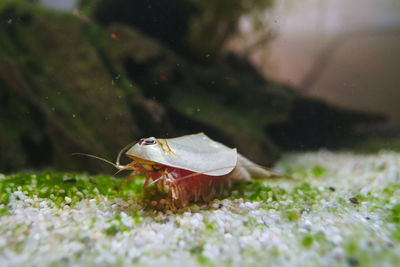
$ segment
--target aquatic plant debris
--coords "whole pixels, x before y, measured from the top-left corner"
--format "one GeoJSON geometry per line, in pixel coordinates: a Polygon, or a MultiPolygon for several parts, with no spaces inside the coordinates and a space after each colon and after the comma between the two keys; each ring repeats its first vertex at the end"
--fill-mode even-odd
{"type": "Polygon", "coordinates": [[[108,176],[94,176],[54,173],[0,175],[0,262],[6,266],[41,265],[46,266],[64,263],[70,265],[137,265],[154,266],[158,265],[197,266],[204,265],[255,266],[265,262],[272,266],[364,266],[375,265],[395,266],[400,260],[400,153],[384,152],[372,155],[361,155],[322,151],[287,155],[275,166],[275,171],[293,176],[294,180],[257,181],[243,184],[234,184],[231,198],[216,200],[204,205],[193,205],[176,212],[156,210],[144,205],[142,186],[143,178],[133,180],[118,192],[118,185],[123,179],[115,181],[108,176]]]}

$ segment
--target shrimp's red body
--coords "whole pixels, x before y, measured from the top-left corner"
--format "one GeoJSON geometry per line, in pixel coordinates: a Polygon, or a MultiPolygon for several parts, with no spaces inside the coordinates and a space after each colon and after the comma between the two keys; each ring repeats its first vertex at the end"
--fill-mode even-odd
{"type": "Polygon", "coordinates": [[[153,183],[160,189],[168,193],[168,203],[174,207],[183,207],[192,202],[208,202],[214,198],[223,196],[227,194],[230,188],[230,180],[228,175],[218,176],[213,176],[197,173],[191,171],[173,167],[161,165],[150,165],[153,170],[149,170],[149,165],[143,165],[137,162],[132,162],[129,169],[135,170],[133,174],[127,181],[139,174],[146,174],[146,180],[144,186],[145,189],[149,184],[153,183]]]}
{"type": "Polygon", "coordinates": [[[185,206],[191,202],[208,202],[217,197],[220,197],[226,193],[230,186],[230,179],[228,179],[226,175],[222,176],[211,176],[203,174],[200,174],[178,168],[166,167],[167,173],[168,173],[167,177],[174,177],[170,180],[166,180],[167,187],[169,185],[168,192],[169,197],[176,206],[185,206]]]}

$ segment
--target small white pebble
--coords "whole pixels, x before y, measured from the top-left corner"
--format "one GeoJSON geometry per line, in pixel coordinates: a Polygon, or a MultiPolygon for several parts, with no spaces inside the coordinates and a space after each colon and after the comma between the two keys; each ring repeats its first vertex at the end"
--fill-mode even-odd
{"type": "Polygon", "coordinates": [[[302,226],[303,228],[304,229],[308,231],[310,231],[312,227],[312,223],[310,221],[306,220],[302,226]]]}
{"type": "Polygon", "coordinates": [[[360,192],[362,195],[366,196],[370,190],[371,189],[367,186],[366,186],[362,188],[360,192]]]}
{"type": "Polygon", "coordinates": [[[72,201],[72,199],[67,196],[64,198],[64,199],[67,204],[70,204],[72,201]]]}
{"type": "Polygon", "coordinates": [[[26,199],[26,196],[20,191],[17,191],[13,192],[13,195],[19,199],[22,200],[26,199]]]}
{"type": "Polygon", "coordinates": [[[25,203],[33,205],[32,204],[34,203],[33,199],[28,198],[24,200],[25,203]]]}
{"type": "Polygon", "coordinates": [[[90,207],[93,208],[97,206],[96,203],[97,203],[96,199],[90,199],[89,202],[90,207]]]}
{"type": "Polygon", "coordinates": [[[244,207],[250,210],[252,210],[256,208],[260,205],[259,202],[253,202],[255,203],[249,202],[245,202],[244,205],[244,207]]]}
{"type": "Polygon", "coordinates": [[[133,225],[133,219],[125,213],[123,212],[121,212],[120,215],[121,216],[121,220],[122,224],[123,224],[127,227],[132,227],[133,225]]]}
{"type": "Polygon", "coordinates": [[[46,201],[42,200],[41,202],[40,200],[39,207],[42,208],[46,208],[48,206],[46,201]]]}
{"type": "Polygon", "coordinates": [[[219,204],[215,203],[211,205],[213,206],[212,207],[216,209],[219,208],[219,204]]]}
{"type": "Polygon", "coordinates": [[[343,239],[340,235],[336,234],[334,235],[332,235],[330,239],[331,239],[332,243],[336,244],[334,245],[339,245],[342,241],[343,239]]]}

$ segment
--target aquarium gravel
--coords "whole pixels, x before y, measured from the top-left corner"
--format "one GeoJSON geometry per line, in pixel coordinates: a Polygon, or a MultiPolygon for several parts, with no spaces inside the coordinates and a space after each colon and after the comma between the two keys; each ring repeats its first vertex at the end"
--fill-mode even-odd
{"type": "Polygon", "coordinates": [[[320,151],[311,153],[288,154],[275,166],[274,171],[293,177],[290,179],[280,179],[239,184],[233,184],[232,195],[228,198],[214,201],[208,204],[192,205],[179,211],[161,211],[151,206],[157,202],[142,193],[143,178],[136,179],[119,191],[118,186],[122,181],[106,176],[46,172],[34,174],[1,175],[0,200],[0,266],[106,266],[110,265],[125,266],[194,266],[198,265],[215,266],[258,266],[262,265],[279,266],[397,266],[400,260],[400,153],[384,152],[371,155],[320,151]]]}

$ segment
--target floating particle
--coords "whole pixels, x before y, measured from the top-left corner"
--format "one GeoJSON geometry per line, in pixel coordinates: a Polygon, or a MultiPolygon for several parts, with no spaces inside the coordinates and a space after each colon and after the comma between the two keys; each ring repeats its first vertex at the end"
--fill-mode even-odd
{"type": "Polygon", "coordinates": [[[118,34],[112,33],[111,32],[110,37],[115,40],[119,40],[119,37],[116,35],[118,34]]]}

